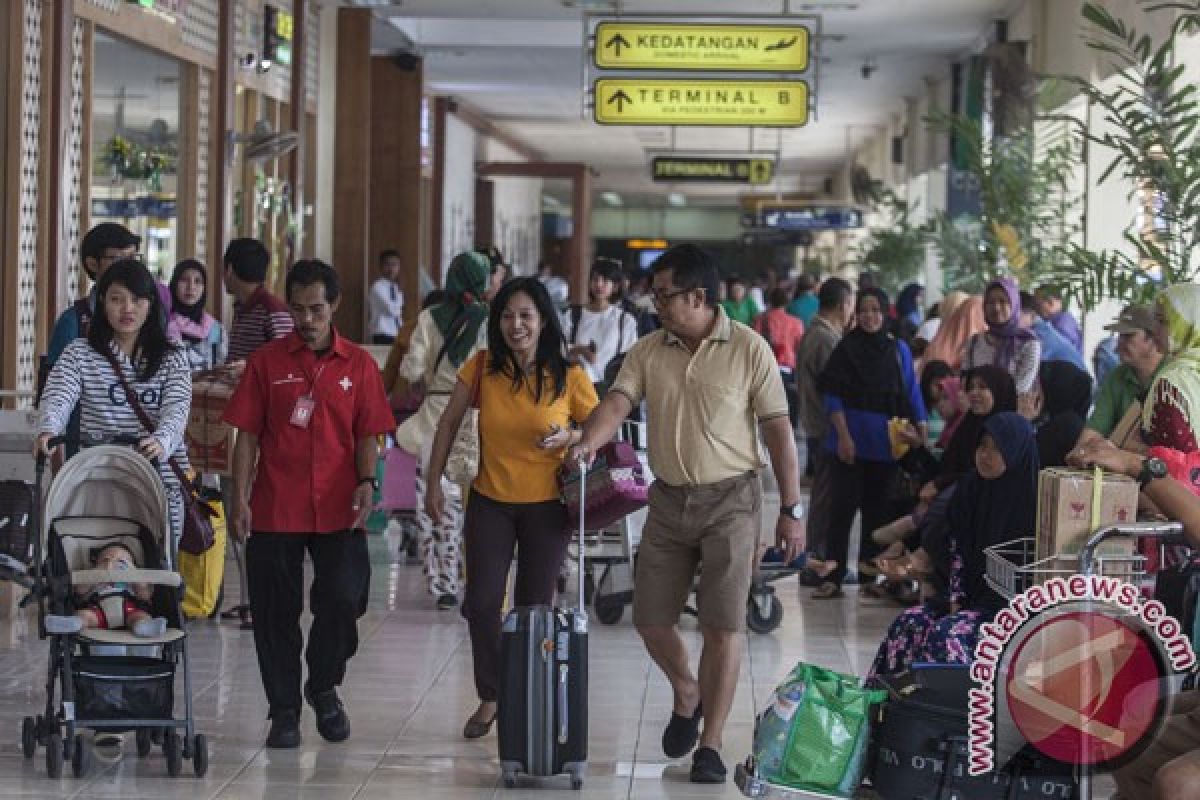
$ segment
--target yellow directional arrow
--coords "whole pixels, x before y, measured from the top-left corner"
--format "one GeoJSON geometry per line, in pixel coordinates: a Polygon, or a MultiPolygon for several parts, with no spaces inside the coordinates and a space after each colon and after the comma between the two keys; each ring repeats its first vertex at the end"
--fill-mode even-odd
{"type": "Polygon", "coordinates": [[[805,26],[796,24],[778,25],[675,23],[652,23],[603,21],[596,27],[594,57],[595,65],[602,69],[627,69],[804,72],[809,68],[810,32],[805,26]]]}
{"type": "Polygon", "coordinates": [[[804,81],[743,81],[603,78],[594,82],[594,118],[597,123],[613,125],[647,125],[801,127],[807,122],[809,101],[808,86],[804,81]]]}

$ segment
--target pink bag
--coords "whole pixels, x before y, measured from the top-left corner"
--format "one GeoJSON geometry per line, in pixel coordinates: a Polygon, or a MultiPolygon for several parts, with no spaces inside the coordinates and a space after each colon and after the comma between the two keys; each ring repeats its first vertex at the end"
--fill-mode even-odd
{"type": "Polygon", "coordinates": [[[387,511],[417,511],[416,487],[417,457],[400,447],[393,447],[387,450],[384,459],[384,473],[378,510],[387,511]]]}
{"type": "MultiPolygon", "coordinates": [[[[592,465],[586,475],[586,490],[585,529],[601,531],[629,514],[646,506],[648,501],[648,488],[641,463],[634,448],[627,442],[611,442],[600,448],[592,465]]],[[[559,484],[562,498],[567,508],[569,519],[577,521],[580,510],[579,502],[580,474],[575,465],[564,465],[559,472],[559,484]]]]}

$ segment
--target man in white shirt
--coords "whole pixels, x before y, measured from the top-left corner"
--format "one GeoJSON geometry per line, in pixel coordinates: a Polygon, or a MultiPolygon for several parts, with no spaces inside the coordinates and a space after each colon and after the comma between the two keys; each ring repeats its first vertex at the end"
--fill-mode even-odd
{"type": "Polygon", "coordinates": [[[634,316],[611,300],[621,281],[621,265],[613,259],[599,258],[593,264],[589,279],[589,303],[585,306],[571,306],[563,316],[563,330],[568,342],[570,357],[584,368],[594,385],[603,383],[606,368],[613,359],[629,350],[638,339],[637,322],[634,316]]]}
{"type": "Polygon", "coordinates": [[[370,288],[368,300],[369,317],[368,330],[372,344],[393,344],[402,323],[403,294],[397,283],[401,265],[400,253],[391,248],[380,253],[379,262],[381,276],[373,282],[370,288]]]}

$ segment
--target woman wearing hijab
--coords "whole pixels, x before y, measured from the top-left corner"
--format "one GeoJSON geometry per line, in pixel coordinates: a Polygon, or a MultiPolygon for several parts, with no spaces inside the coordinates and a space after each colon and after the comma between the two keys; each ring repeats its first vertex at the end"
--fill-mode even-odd
{"type": "Polygon", "coordinates": [[[924,288],[919,284],[914,282],[906,285],[897,297],[895,308],[898,335],[908,341],[912,339],[924,320],[923,310],[921,306],[924,295],[924,288]]]}
{"type": "MultiPolygon", "coordinates": [[[[397,446],[419,457],[419,467],[416,485],[417,498],[426,495],[425,477],[434,433],[458,378],[459,368],[476,352],[487,347],[488,296],[493,292],[493,268],[488,258],[479,252],[462,252],[452,260],[447,274],[444,301],[421,312],[406,355],[400,365],[399,374],[412,385],[422,385],[426,395],[418,410],[396,430],[397,446]]],[[[462,575],[460,530],[465,492],[463,487],[443,476],[441,484],[445,500],[440,520],[432,520],[419,502],[417,512],[418,540],[428,589],[435,598],[439,609],[448,610],[457,605],[462,575]]]]}
{"type": "Polygon", "coordinates": [[[962,364],[964,369],[985,365],[1000,367],[1013,375],[1019,396],[1032,393],[1037,378],[1041,354],[1040,342],[1034,333],[1020,325],[1020,293],[1016,282],[1010,278],[1000,278],[989,283],[984,295],[983,308],[987,330],[971,337],[967,344],[962,364]]]}
{"type": "Polygon", "coordinates": [[[960,370],[964,349],[967,342],[976,334],[986,329],[982,306],[982,298],[978,296],[967,296],[951,310],[947,310],[947,304],[952,299],[948,296],[942,303],[942,317],[944,321],[923,354],[923,362],[928,363],[935,360],[945,361],[954,370],[960,370]]]}
{"type": "Polygon", "coordinates": [[[1042,399],[1042,409],[1037,421],[1036,432],[1040,462],[1043,467],[1057,467],[1066,466],[1066,457],[1083,432],[1091,406],[1092,394],[1092,380],[1089,374],[1067,361],[1046,361],[1038,368],[1042,399]]]}
{"type": "Polygon", "coordinates": [[[192,372],[208,370],[225,362],[228,342],[224,326],[204,310],[207,299],[207,275],[204,265],[195,259],[187,259],[176,265],[169,284],[171,307],[167,331],[168,338],[180,342],[185,350],[192,372]]]}
{"type": "Polygon", "coordinates": [[[1186,454],[1200,449],[1200,286],[1193,284],[1181,284],[1166,288],[1160,293],[1156,303],[1157,328],[1153,337],[1166,358],[1150,388],[1142,422],[1147,445],[1169,448],[1186,454]]]}
{"type": "Polygon", "coordinates": [[[870,676],[899,673],[915,663],[970,664],[981,624],[992,618],[1005,602],[985,581],[985,548],[1029,534],[1035,527],[1037,499],[1038,453],[1032,424],[1015,412],[1002,412],[987,419],[976,449],[974,469],[960,481],[947,511],[949,584],[944,595],[902,613],[891,625],[871,667],[870,676]]]}
{"type": "MultiPolygon", "coordinates": [[[[862,511],[862,531],[872,531],[895,519],[887,493],[880,489],[891,484],[896,467],[889,432],[889,420],[900,417],[911,422],[902,438],[913,447],[924,446],[926,438],[926,412],[908,346],[890,335],[884,327],[890,305],[886,294],[877,288],[859,291],[856,306],[857,326],[839,341],[818,381],[832,425],[825,447],[837,457],[829,460],[834,496],[830,506],[825,534],[823,560],[837,562],[838,566],[817,589],[814,598],[840,597],[847,555],[850,531],[855,514],[862,511]]],[[[865,535],[862,542],[859,570],[864,574],[877,574],[871,562],[880,549],[865,535]]]]}

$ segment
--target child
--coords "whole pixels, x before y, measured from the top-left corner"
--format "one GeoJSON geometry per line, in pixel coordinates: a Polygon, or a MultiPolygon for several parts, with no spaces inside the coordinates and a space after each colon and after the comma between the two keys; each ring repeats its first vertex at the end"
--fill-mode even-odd
{"type": "MultiPolygon", "coordinates": [[[[138,637],[150,638],[162,635],[167,627],[166,618],[150,616],[149,606],[153,590],[148,584],[107,583],[95,586],[83,585],[76,587],[76,598],[81,607],[71,616],[48,615],[46,619],[46,631],[56,634],[73,634],[87,628],[109,629],[128,628],[138,637]]],[[[132,551],[120,544],[110,544],[93,553],[92,562],[94,568],[105,570],[131,570],[136,568],[132,551]]]]}

